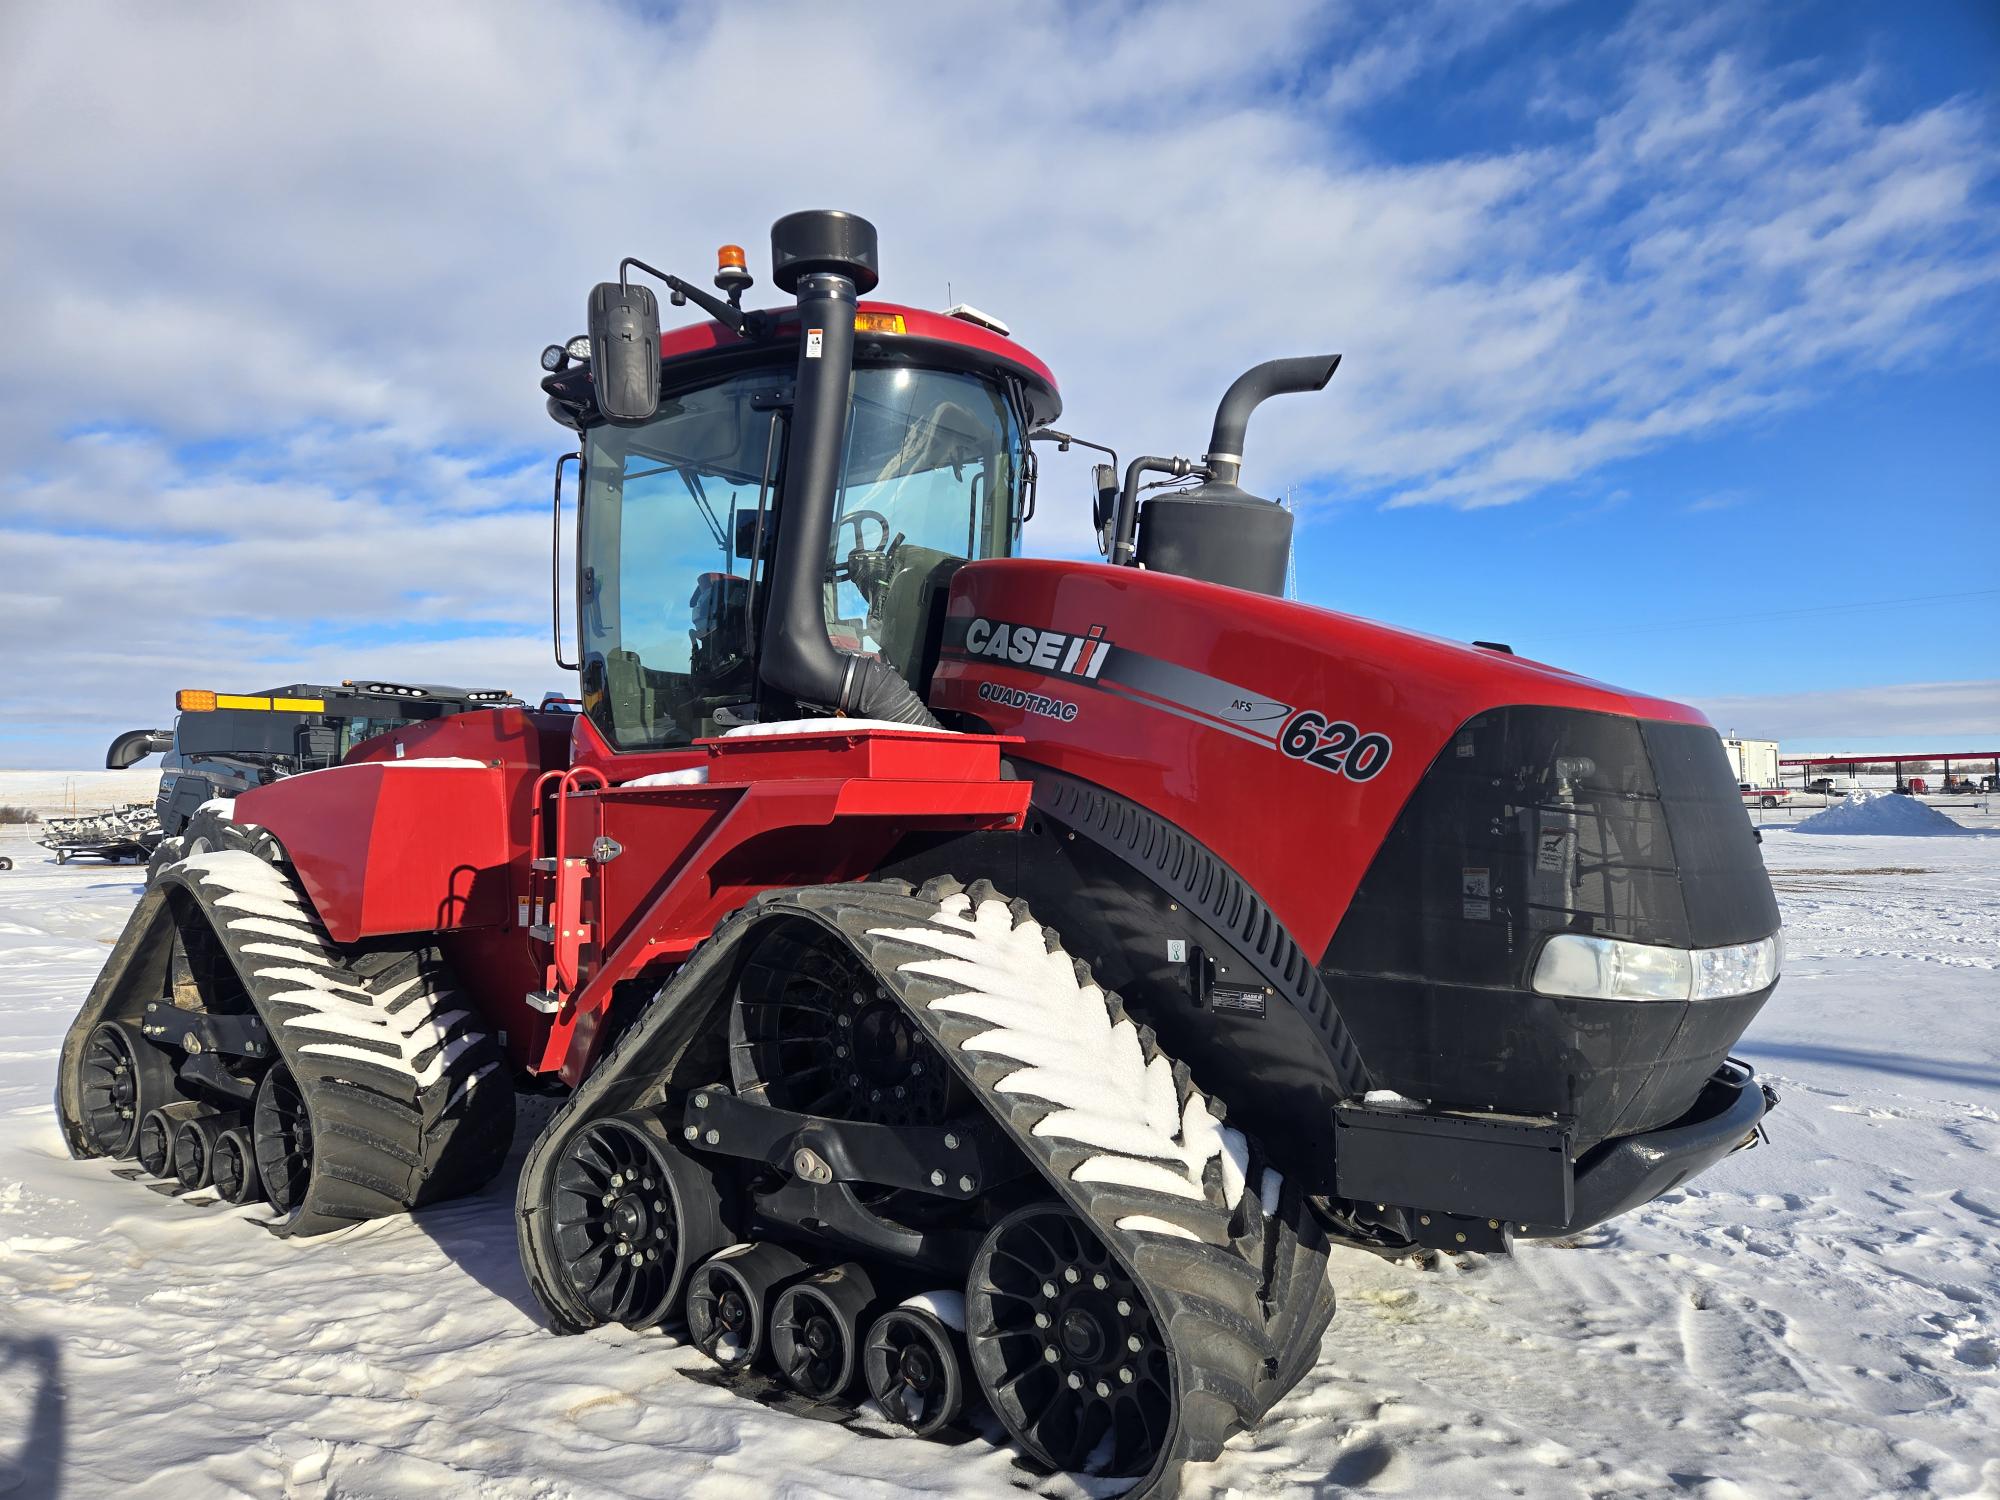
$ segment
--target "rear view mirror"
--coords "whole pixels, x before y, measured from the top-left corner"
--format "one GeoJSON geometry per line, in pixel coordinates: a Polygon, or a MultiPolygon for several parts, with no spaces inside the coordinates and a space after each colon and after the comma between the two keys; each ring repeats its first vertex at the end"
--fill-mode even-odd
{"type": "Polygon", "coordinates": [[[659,313],[655,295],[643,286],[620,283],[600,283],[589,298],[588,321],[593,381],[600,410],[614,421],[645,421],[654,416],[658,408],[661,363],[659,313]]]}
{"type": "Polygon", "coordinates": [[[1100,551],[1109,556],[1108,528],[1116,514],[1121,492],[1115,466],[1108,464],[1098,464],[1093,467],[1093,522],[1100,541],[1100,551]]]}

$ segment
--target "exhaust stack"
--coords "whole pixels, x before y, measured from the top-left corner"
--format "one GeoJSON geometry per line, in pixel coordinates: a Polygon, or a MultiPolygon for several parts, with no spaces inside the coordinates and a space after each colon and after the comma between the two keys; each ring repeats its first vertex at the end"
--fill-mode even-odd
{"type": "MultiPolygon", "coordinates": [[[[1138,508],[1139,536],[1136,558],[1146,568],[1281,597],[1291,549],[1293,517],[1282,505],[1244,491],[1238,484],[1249,417],[1262,402],[1275,395],[1323,390],[1340,363],[1338,354],[1273,360],[1256,366],[1234,380],[1219,404],[1204,464],[1207,480],[1193,489],[1159,494],[1138,508]]],[[[1128,491],[1136,488],[1137,472],[1128,475],[1128,491]]]]}
{"type": "Polygon", "coordinates": [[[1239,476],[1248,421],[1255,408],[1270,397],[1283,394],[1319,392],[1328,384],[1340,361],[1339,354],[1271,360],[1253,367],[1233,381],[1219,404],[1205,460],[1211,481],[1234,485],[1239,476]]]}

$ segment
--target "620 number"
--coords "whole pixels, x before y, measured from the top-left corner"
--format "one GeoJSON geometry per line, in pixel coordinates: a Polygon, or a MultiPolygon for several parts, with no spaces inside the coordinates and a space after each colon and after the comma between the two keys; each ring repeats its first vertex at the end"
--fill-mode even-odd
{"type": "Polygon", "coordinates": [[[1378,733],[1361,733],[1354,724],[1339,720],[1329,721],[1325,715],[1313,710],[1302,710],[1288,719],[1277,741],[1283,754],[1361,783],[1373,778],[1388,762],[1392,749],[1390,739],[1378,733]]]}

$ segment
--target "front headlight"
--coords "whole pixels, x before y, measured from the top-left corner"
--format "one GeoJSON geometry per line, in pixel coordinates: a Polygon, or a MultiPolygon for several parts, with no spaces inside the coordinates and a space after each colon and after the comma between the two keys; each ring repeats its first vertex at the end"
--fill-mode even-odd
{"type": "Polygon", "coordinates": [[[1756,942],[1712,949],[1684,950],[1579,934],[1560,934],[1548,940],[1540,954],[1532,982],[1537,993],[1567,997],[1630,1000],[1708,1000],[1747,994],[1767,987],[1777,980],[1783,955],[1778,934],[1756,942]]]}
{"type": "Polygon", "coordinates": [[[1782,961],[1782,935],[1774,934],[1765,940],[1727,947],[1693,951],[1694,973],[1690,998],[1697,1000],[1731,997],[1766,988],[1778,979],[1782,961]]]}

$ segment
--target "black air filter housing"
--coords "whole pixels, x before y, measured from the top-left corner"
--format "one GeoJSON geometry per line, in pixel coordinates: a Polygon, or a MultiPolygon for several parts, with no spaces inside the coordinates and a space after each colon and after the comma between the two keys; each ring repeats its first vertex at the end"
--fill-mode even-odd
{"type": "Polygon", "coordinates": [[[864,296],[876,287],[880,278],[877,234],[874,225],[859,216],[838,210],[807,210],[786,215],[775,222],[771,232],[774,282],[783,290],[796,295],[801,278],[815,272],[829,272],[851,278],[857,293],[864,296]]]}
{"type": "Polygon", "coordinates": [[[1190,490],[1161,493],[1140,507],[1137,557],[1147,569],[1279,597],[1283,595],[1293,529],[1293,514],[1279,504],[1257,497],[1230,483],[1209,482],[1190,490]]]}

